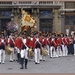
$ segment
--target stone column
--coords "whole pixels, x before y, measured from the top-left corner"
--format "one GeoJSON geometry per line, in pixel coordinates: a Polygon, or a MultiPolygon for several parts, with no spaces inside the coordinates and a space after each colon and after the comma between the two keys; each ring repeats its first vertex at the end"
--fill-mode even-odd
{"type": "Polygon", "coordinates": [[[61,33],[64,33],[65,31],[65,17],[64,13],[65,12],[61,13],[61,33]]]}
{"type": "Polygon", "coordinates": [[[53,26],[53,32],[60,33],[61,33],[61,23],[59,15],[59,10],[58,9],[54,9],[54,13],[53,26]]]}

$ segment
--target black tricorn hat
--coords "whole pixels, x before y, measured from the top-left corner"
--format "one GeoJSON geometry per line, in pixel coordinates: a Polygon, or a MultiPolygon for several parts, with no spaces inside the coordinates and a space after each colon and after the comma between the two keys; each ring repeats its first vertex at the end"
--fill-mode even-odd
{"type": "Polygon", "coordinates": [[[34,35],[38,34],[38,31],[34,31],[34,35]]]}

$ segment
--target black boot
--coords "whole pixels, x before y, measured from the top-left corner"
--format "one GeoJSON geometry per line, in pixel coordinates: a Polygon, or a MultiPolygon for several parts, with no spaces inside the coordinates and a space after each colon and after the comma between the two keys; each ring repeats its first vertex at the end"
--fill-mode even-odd
{"type": "Polygon", "coordinates": [[[19,69],[23,69],[24,59],[25,58],[21,58],[21,68],[19,69]]]}
{"type": "Polygon", "coordinates": [[[21,56],[19,59],[19,64],[21,64],[21,56]]]}
{"type": "Polygon", "coordinates": [[[20,53],[17,53],[17,62],[20,62],[20,53]]]}
{"type": "Polygon", "coordinates": [[[27,67],[28,59],[25,59],[25,69],[27,69],[27,67]]]}

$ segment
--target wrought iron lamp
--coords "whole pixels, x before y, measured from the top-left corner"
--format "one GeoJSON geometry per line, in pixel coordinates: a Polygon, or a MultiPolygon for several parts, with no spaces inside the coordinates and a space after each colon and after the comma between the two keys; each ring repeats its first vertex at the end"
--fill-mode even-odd
{"type": "Polygon", "coordinates": [[[14,19],[14,14],[12,12],[11,17],[11,21],[15,20],[14,19]]]}

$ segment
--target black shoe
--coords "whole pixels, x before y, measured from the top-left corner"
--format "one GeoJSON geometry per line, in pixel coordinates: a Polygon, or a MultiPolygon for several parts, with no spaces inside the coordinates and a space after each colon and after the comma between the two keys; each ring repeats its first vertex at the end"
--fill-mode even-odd
{"type": "Polygon", "coordinates": [[[27,69],[27,67],[24,68],[27,69]]]}
{"type": "Polygon", "coordinates": [[[40,61],[42,61],[41,59],[40,61]]]}
{"type": "Polygon", "coordinates": [[[10,60],[10,62],[14,62],[12,61],[10,60]]]}
{"type": "Polygon", "coordinates": [[[1,61],[0,63],[1,65],[1,61]]]}
{"type": "Polygon", "coordinates": [[[19,68],[22,69],[23,69],[23,67],[19,68]]]}
{"type": "Polygon", "coordinates": [[[17,61],[17,60],[18,59],[14,60],[17,61]]]}
{"type": "Polygon", "coordinates": [[[35,64],[38,64],[36,61],[35,64]]]}
{"type": "Polygon", "coordinates": [[[12,61],[17,61],[15,59],[12,61]]]}
{"type": "Polygon", "coordinates": [[[44,59],[43,61],[45,61],[44,59]]]}

